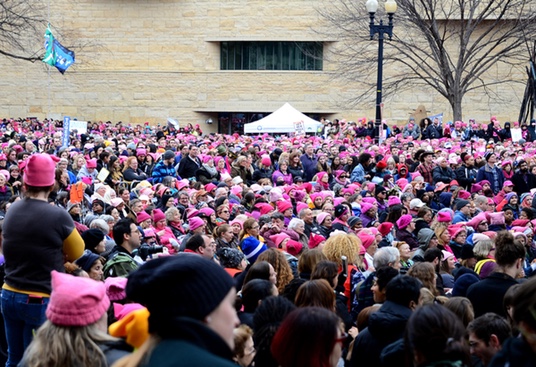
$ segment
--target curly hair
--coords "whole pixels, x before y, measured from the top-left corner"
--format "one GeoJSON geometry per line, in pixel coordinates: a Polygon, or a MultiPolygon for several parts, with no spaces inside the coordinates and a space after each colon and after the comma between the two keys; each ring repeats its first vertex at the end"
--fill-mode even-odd
{"type": "Polygon", "coordinates": [[[360,239],[356,236],[351,234],[338,234],[333,236],[332,236],[327,240],[323,250],[324,255],[326,255],[327,259],[336,263],[337,263],[340,268],[342,265],[342,256],[346,256],[349,264],[359,266],[359,258],[358,256],[361,243],[360,239]]]}
{"type": "Polygon", "coordinates": [[[280,294],[284,289],[294,278],[291,267],[287,261],[285,255],[280,251],[274,248],[270,248],[259,255],[256,261],[265,261],[271,264],[277,274],[277,281],[276,285],[280,294]]]}

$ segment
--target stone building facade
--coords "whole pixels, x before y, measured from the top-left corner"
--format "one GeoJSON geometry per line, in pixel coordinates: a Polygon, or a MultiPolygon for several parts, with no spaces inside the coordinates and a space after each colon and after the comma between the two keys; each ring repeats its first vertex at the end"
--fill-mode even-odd
{"type": "MultiPolygon", "coordinates": [[[[65,45],[85,45],[76,51],[76,63],[63,75],[41,63],[28,63],[0,58],[2,73],[0,80],[0,117],[41,117],[67,115],[80,120],[106,120],[136,123],[164,123],[168,117],[176,118],[181,125],[189,123],[202,125],[203,131],[226,132],[240,131],[240,126],[231,125],[250,121],[275,110],[287,102],[312,117],[343,118],[354,120],[362,116],[374,116],[375,95],[371,95],[369,103],[363,103],[356,108],[345,108],[343,102],[351,98],[361,86],[348,85],[334,78],[337,62],[327,57],[336,40],[321,36],[322,27],[329,27],[320,15],[323,6],[329,6],[329,2],[309,0],[232,0],[228,1],[196,0],[50,0],[50,24],[63,32],[55,35],[65,45]],[[320,70],[222,70],[222,46],[224,42],[266,42],[290,44],[297,42],[321,42],[324,56],[320,70]]],[[[487,120],[491,114],[513,121],[517,116],[524,85],[498,86],[495,91],[504,98],[504,103],[494,104],[478,93],[467,96],[463,106],[468,119],[487,120]]],[[[442,97],[430,90],[412,90],[395,96],[385,102],[384,113],[391,123],[402,123],[418,105],[424,105],[431,114],[443,112],[449,120],[450,108],[442,97]]],[[[376,79],[376,69],[362,77],[376,79]]]]}

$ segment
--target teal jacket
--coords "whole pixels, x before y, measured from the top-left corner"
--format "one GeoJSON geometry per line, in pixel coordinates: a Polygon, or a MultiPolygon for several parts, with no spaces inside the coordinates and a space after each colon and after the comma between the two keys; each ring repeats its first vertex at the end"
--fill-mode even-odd
{"type": "Polygon", "coordinates": [[[170,367],[174,366],[189,367],[237,367],[232,361],[232,352],[228,345],[213,331],[200,322],[192,319],[182,318],[169,320],[169,329],[166,331],[157,331],[157,333],[162,339],[151,353],[147,362],[143,367],[170,367]]]}

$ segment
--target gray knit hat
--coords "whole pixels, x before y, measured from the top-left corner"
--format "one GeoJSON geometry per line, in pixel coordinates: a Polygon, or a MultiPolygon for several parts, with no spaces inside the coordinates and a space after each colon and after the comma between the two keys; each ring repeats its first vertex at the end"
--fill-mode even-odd
{"type": "Polygon", "coordinates": [[[243,260],[245,259],[245,256],[240,250],[232,248],[225,247],[220,249],[217,253],[220,261],[221,266],[225,268],[238,268],[243,260]]]}

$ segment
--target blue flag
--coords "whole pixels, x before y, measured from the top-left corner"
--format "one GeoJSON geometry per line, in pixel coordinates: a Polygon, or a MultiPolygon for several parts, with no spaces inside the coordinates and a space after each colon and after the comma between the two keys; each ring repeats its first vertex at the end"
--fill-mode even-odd
{"type": "Polygon", "coordinates": [[[49,27],[48,26],[45,35],[45,46],[46,52],[44,57],[42,61],[52,66],[55,66],[62,74],[66,71],[68,67],[74,63],[75,59],[74,52],[66,48],[59,43],[54,37],[49,27]]]}

